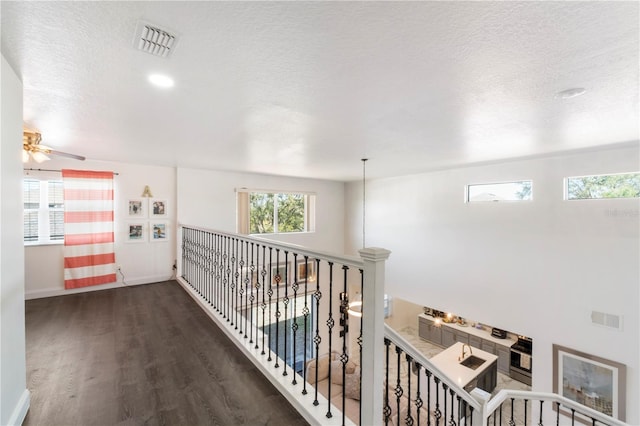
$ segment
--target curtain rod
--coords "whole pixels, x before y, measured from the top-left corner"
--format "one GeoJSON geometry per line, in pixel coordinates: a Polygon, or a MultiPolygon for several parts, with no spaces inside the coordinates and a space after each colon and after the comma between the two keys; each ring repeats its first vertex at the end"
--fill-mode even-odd
{"type": "MultiPolygon", "coordinates": [[[[25,168],[24,171],[32,171],[51,172],[62,172],[62,170],[49,169],[33,168],[25,168]]],[[[119,173],[115,172],[112,173],[115,175],[119,175],[119,173]]]]}

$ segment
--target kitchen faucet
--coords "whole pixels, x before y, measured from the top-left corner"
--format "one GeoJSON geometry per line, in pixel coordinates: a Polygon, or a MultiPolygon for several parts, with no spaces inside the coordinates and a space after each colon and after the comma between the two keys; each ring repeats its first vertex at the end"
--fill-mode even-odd
{"type": "Polygon", "coordinates": [[[461,357],[458,358],[458,361],[460,361],[464,360],[465,354],[465,347],[466,345],[469,349],[469,355],[472,355],[472,349],[470,345],[465,343],[463,343],[462,348],[462,352],[461,357]]]}

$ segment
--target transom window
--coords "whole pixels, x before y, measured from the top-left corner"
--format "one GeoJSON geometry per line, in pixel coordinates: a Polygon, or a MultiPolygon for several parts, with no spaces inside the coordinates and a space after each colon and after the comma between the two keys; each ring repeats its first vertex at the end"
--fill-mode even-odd
{"type": "Polygon", "coordinates": [[[590,199],[621,198],[640,198],[640,172],[626,173],[603,175],[597,175],[574,177],[565,178],[565,197],[567,200],[590,199]]]}
{"type": "Polygon", "coordinates": [[[465,202],[489,202],[512,201],[528,201],[533,199],[532,180],[494,183],[473,184],[467,185],[466,197],[465,202]]]}
{"type": "Polygon", "coordinates": [[[60,243],[64,241],[64,201],[63,184],[61,180],[43,180],[31,178],[24,178],[23,183],[24,217],[24,241],[26,245],[48,244],[53,243],[60,243]]]}

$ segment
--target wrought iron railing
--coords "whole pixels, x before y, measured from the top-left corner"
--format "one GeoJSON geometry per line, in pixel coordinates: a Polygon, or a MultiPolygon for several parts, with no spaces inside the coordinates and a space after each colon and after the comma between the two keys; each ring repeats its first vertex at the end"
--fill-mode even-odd
{"type": "Polygon", "coordinates": [[[554,394],[511,391],[501,391],[488,402],[479,401],[440,370],[398,333],[383,323],[384,264],[389,252],[379,249],[363,249],[360,258],[332,255],[263,239],[182,225],[178,248],[180,252],[179,281],[210,316],[276,387],[311,424],[333,425],[370,424],[401,425],[533,425],[534,410],[538,410],[536,424],[571,424],[583,416],[593,424],[625,425],[619,421],[554,394]],[[356,294],[362,301],[360,317],[349,315],[349,307],[356,294]],[[569,411],[569,419],[544,411],[559,407],[569,411]]]}

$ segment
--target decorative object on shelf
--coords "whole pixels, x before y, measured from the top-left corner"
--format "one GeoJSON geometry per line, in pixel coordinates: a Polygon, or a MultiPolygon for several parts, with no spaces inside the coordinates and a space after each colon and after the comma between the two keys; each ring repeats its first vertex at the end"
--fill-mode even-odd
{"type": "MultiPolygon", "coordinates": [[[[625,422],[626,412],[625,408],[626,394],[626,365],[558,345],[553,343],[553,392],[617,419],[625,422]]],[[[576,418],[585,424],[591,424],[591,420],[576,414],[576,418]]],[[[561,409],[560,413],[570,417],[571,413],[561,409]]]]}
{"type": "Polygon", "coordinates": [[[149,198],[153,197],[153,196],[151,192],[150,187],[147,185],[145,185],[145,187],[141,196],[144,197],[149,197],[149,198]]]}

